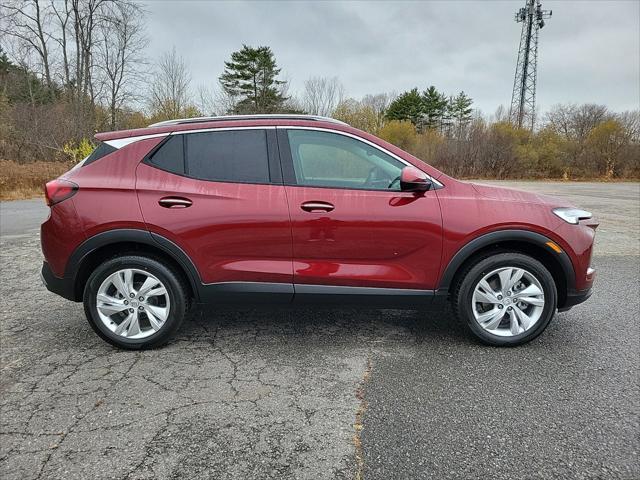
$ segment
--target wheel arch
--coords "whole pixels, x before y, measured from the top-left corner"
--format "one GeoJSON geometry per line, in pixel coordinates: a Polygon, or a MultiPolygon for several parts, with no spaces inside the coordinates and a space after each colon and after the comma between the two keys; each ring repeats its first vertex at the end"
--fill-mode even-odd
{"type": "Polygon", "coordinates": [[[135,253],[146,254],[168,262],[184,277],[189,288],[191,296],[198,300],[200,296],[200,276],[195,266],[189,257],[179,246],[162,236],[145,230],[131,229],[117,229],[97,234],[84,242],[72,253],[65,270],[65,277],[71,278],[75,300],[80,301],[83,295],[84,286],[92,271],[103,261],[119,253],[135,253]]]}
{"type": "Polygon", "coordinates": [[[557,252],[546,243],[554,241],[541,234],[525,230],[503,230],[501,231],[491,232],[476,238],[466,244],[453,256],[442,275],[437,292],[440,295],[448,295],[451,288],[455,286],[460,276],[469,265],[488,255],[503,251],[512,251],[527,254],[541,262],[550,272],[554,279],[558,292],[558,306],[562,307],[566,301],[568,292],[572,290],[575,285],[575,273],[570,258],[564,250],[557,252]]]}

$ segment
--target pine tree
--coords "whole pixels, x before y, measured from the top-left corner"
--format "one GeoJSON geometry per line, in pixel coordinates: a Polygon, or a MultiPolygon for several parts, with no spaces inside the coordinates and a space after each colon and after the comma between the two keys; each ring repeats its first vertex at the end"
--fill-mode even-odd
{"type": "Polygon", "coordinates": [[[389,120],[397,120],[401,121],[406,120],[411,121],[418,129],[422,123],[424,115],[424,108],[423,99],[416,87],[410,91],[405,92],[400,95],[391,103],[386,112],[385,117],[389,120]]]}
{"type": "Polygon", "coordinates": [[[287,98],[283,93],[283,86],[286,82],[276,79],[281,70],[277,66],[273,53],[269,47],[265,46],[254,48],[244,45],[241,50],[232,53],[231,60],[225,63],[225,71],[219,78],[221,86],[228,95],[238,99],[232,113],[274,113],[282,109],[287,98]]]}
{"type": "Polygon", "coordinates": [[[454,120],[458,123],[463,123],[467,122],[471,119],[471,115],[474,109],[470,107],[473,103],[473,100],[464,93],[462,90],[457,96],[452,98],[451,107],[451,115],[454,120]]]}
{"type": "Polygon", "coordinates": [[[444,118],[447,112],[448,100],[446,96],[438,91],[434,86],[430,86],[423,94],[423,100],[425,117],[425,126],[428,128],[441,128],[443,123],[444,118]]]}
{"type": "Polygon", "coordinates": [[[457,96],[452,98],[449,105],[450,115],[454,122],[455,122],[456,134],[459,138],[464,127],[471,119],[473,108],[470,106],[473,104],[473,100],[462,91],[457,96]]]}

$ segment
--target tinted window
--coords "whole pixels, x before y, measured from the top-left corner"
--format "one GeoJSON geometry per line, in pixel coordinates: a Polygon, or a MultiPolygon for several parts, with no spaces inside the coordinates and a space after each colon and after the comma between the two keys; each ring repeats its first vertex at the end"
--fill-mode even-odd
{"type": "Polygon", "coordinates": [[[172,135],[153,153],[149,160],[153,164],[164,170],[184,175],[183,135],[172,135]]]}
{"type": "Polygon", "coordinates": [[[106,143],[100,143],[86,159],[83,163],[83,166],[85,166],[96,161],[105,156],[117,150],[118,149],[106,143]]]}
{"type": "Polygon", "coordinates": [[[399,177],[404,163],[365,143],[347,136],[327,132],[291,129],[287,130],[297,185],[376,190],[399,190],[399,177]]]}
{"type": "Polygon", "coordinates": [[[266,130],[236,130],[230,131],[209,132],[186,134],[187,175],[201,179],[234,182],[268,183],[270,179],[269,175],[266,130]]]}

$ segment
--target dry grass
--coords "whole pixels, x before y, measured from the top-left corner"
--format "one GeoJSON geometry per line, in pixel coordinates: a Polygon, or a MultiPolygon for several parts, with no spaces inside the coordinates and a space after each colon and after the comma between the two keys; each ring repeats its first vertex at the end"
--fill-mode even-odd
{"type": "Polygon", "coordinates": [[[72,164],[64,162],[35,162],[22,164],[9,160],[0,160],[0,200],[12,200],[32,198],[43,195],[43,187],[45,183],[59,176],[70,169],[72,164]]]}

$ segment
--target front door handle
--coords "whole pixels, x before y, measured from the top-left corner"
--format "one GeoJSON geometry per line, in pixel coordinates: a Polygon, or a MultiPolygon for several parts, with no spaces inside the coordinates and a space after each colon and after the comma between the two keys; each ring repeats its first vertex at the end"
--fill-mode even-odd
{"type": "Polygon", "coordinates": [[[192,205],[193,202],[190,199],[182,197],[162,197],[158,202],[160,206],[167,208],[186,208],[192,205]]]}
{"type": "Polygon", "coordinates": [[[314,212],[330,212],[335,208],[333,204],[327,202],[317,201],[308,201],[310,202],[305,202],[301,204],[301,209],[305,211],[313,213],[314,212]]]}

